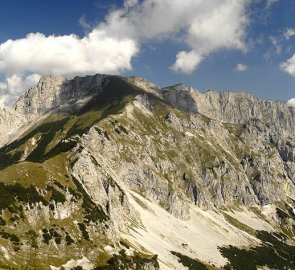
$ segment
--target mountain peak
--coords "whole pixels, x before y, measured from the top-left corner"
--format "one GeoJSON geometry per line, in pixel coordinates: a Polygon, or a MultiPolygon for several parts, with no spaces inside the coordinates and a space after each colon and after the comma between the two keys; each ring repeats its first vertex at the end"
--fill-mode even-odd
{"type": "Polygon", "coordinates": [[[45,110],[48,108],[48,104],[53,97],[57,95],[66,79],[63,76],[47,75],[46,76],[42,76],[36,86],[33,87],[26,91],[18,100],[15,104],[14,107],[15,110],[22,110],[25,112],[31,112],[35,110],[39,111],[40,110],[45,110]]]}
{"type": "Polygon", "coordinates": [[[51,75],[45,75],[41,77],[39,81],[35,87],[36,89],[40,90],[42,94],[46,91],[54,90],[58,89],[58,87],[62,85],[62,83],[66,81],[66,78],[62,77],[63,76],[51,75]]]}
{"type": "Polygon", "coordinates": [[[66,79],[63,76],[51,74],[49,74],[47,75],[40,76],[42,77],[40,78],[38,83],[37,84],[37,85],[41,83],[46,82],[44,83],[48,82],[61,81],[66,79]]]}
{"type": "Polygon", "coordinates": [[[196,112],[198,111],[197,106],[197,90],[193,89],[192,87],[188,87],[181,83],[173,86],[166,87],[162,89],[162,92],[165,99],[179,109],[188,112],[196,112]]]}

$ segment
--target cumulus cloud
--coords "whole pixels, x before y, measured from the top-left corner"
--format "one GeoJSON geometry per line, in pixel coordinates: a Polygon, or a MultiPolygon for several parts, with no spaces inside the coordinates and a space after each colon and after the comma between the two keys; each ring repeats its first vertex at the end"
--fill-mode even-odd
{"type": "Polygon", "coordinates": [[[176,0],[164,0],[160,1],[152,0],[146,0],[141,2],[129,0],[128,8],[115,10],[108,15],[105,22],[99,25],[99,28],[105,29],[108,33],[118,37],[127,36],[136,41],[148,41],[156,39],[168,39],[177,38],[190,48],[190,50],[177,53],[175,62],[171,68],[176,71],[190,73],[197,68],[201,61],[211,53],[221,49],[232,49],[245,50],[247,49],[244,41],[246,33],[246,28],[249,22],[245,11],[249,0],[188,0],[184,1],[176,0]]]}
{"type": "Polygon", "coordinates": [[[39,80],[41,76],[38,74],[31,74],[27,76],[13,74],[13,75],[6,78],[6,82],[4,82],[0,83],[0,107],[2,107],[8,104],[15,102],[18,97],[26,90],[36,85],[39,80]]]}
{"type": "Polygon", "coordinates": [[[239,63],[238,65],[237,63],[236,70],[236,71],[243,72],[247,70],[248,70],[248,66],[244,64],[239,63]]]}
{"type": "MultiPolygon", "coordinates": [[[[189,73],[193,72],[208,55],[220,49],[234,49],[246,51],[247,47],[245,43],[246,31],[249,21],[246,13],[247,5],[251,0],[159,0],[125,0],[121,8],[111,9],[103,21],[82,38],[73,34],[61,36],[46,36],[40,33],[32,33],[21,39],[6,41],[0,45],[0,73],[4,73],[7,79],[6,86],[7,90],[2,91],[2,96],[20,92],[19,88],[8,82],[14,75],[26,81],[24,74],[57,74],[69,77],[76,75],[81,75],[99,73],[119,73],[132,68],[131,60],[139,53],[141,46],[149,42],[165,40],[169,42],[173,41],[183,45],[185,49],[176,54],[175,63],[171,65],[171,69],[178,72],[189,73]]],[[[86,28],[90,28],[83,16],[80,22],[86,28]]]]}
{"type": "Polygon", "coordinates": [[[7,74],[21,74],[25,72],[44,74],[50,73],[68,76],[79,74],[91,74],[99,72],[117,73],[122,70],[131,68],[131,58],[137,53],[138,49],[136,43],[129,39],[124,38],[118,39],[112,37],[108,35],[103,31],[95,29],[82,39],[75,35],[55,36],[48,36],[38,33],[27,35],[25,38],[17,40],[9,40],[0,45],[0,72],[7,74]]]}
{"type": "Polygon", "coordinates": [[[295,108],[295,98],[291,98],[293,99],[290,99],[287,103],[288,106],[291,107],[295,108]]]}
{"type": "Polygon", "coordinates": [[[32,74],[28,76],[20,76],[15,74],[5,80],[7,80],[7,89],[9,94],[14,95],[18,95],[22,93],[25,90],[37,84],[41,76],[38,74],[32,74]]]}
{"type": "Polygon", "coordinates": [[[128,8],[136,6],[138,4],[138,0],[125,0],[124,5],[125,8],[128,8]]]}
{"type": "Polygon", "coordinates": [[[284,62],[280,65],[281,70],[291,75],[291,76],[295,76],[295,53],[291,58],[284,62]]]}
{"type": "Polygon", "coordinates": [[[184,51],[180,51],[176,56],[176,61],[174,65],[170,67],[172,68],[171,69],[177,72],[181,72],[187,74],[189,74],[193,72],[193,71],[202,60],[202,57],[193,51],[188,52],[184,51]]]}

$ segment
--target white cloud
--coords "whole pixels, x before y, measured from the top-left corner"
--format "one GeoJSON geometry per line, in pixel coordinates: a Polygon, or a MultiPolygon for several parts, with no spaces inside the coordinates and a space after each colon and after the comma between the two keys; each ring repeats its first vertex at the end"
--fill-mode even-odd
{"type": "Polygon", "coordinates": [[[248,66],[244,64],[239,63],[238,65],[237,63],[236,70],[236,71],[243,72],[248,70],[248,66]]]}
{"type": "Polygon", "coordinates": [[[105,22],[99,25],[99,29],[103,29],[114,36],[118,37],[127,36],[139,42],[157,39],[178,39],[191,49],[188,51],[181,51],[176,56],[176,62],[170,67],[174,70],[186,73],[191,73],[205,57],[219,49],[232,49],[245,50],[247,49],[244,41],[246,28],[249,22],[245,11],[249,0],[188,0],[184,1],[178,0],[164,0],[160,1],[152,0],[144,0],[139,5],[138,1],[129,1],[136,3],[127,8],[115,10],[108,15],[105,22]],[[193,59],[189,60],[190,55],[193,59]]]}
{"type": "Polygon", "coordinates": [[[295,53],[291,58],[284,62],[280,65],[281,70],[282,70],[287,73],[291,75],[291,76],[295,76],[295,53]]]}
{"type": "Polygon", "coordinates": [[[7,93],[6,95],[7,88],[7,84],[8,83],[0,82],[0,108],[6,107],[5,106],[5,102],[8,98],[7,93]]]}
{"type": "Polygon", "coordinates": [[[193,51],[188,52],[184,51],[182,51],[177,54],[175,64],[170,68],[173,70],[177,72],[182,72],[187,74],[191,74],[193,71],[202,60],[202,59],[203,58],[193,51]]]}
{"type": "Polygon", "coordinates": [[[293,28],[287,28],[284,33],[285,34],[283,34],[286,40],[288,40],[292,37],[295,36],[295,29],[293,28]]]}
{"type": "Polygon", "coordinates": [[[14,74],[11,76],[6,78],[6,82],[4,83],[5,82],[0,83],[0,107],[3,107],[4,105],[8,105],[16,101],[17,99],[23,92],[31,87],[35,86],[39,80],[41,76],[38,74],[33,74],[26,76],[18,75],[14,74]]]}
{"type": "Polygon", "coordinates": [[[101,30],[94,30],[82,39],[75,35],[55,36],[45,36],[39,33],[26,35],[26,38],[15,40],[9,40],[4,43],[0,44],[0,72],[7,74],[21,74],[25,72],[44,74],[50,73],[59,75],[70,76],[78,74],[92,74],[100,72],[117,73],[125,69],[131,69],[130,59],[136,54],[138,50],[137,46],[134,41],[125,38],[119,39],[111,37],[101,30]]]}
{"type": "Polygon", "coordinates": [[[5,80],[7,80],[7,91],[10,95],[15,96],[16,96],[20,94],[24,91],[33,86],[36,85],[39,80],[41,76],[38,74],[32,74],[28,76],[20,76],[15,74],[5,80]]]}
{"type": "Polygon", "coordinates": [[[0,91],[6,90],[7,88],[7,84],[3,82],[0,82],[0,91]]]}
{"type": "Polygon", "coordinates": [[[289,107],[294,107],[295,109],[295,98],[293,98],[291,99],[287,102],[287,104],[289,107]]]}
{"type": "MultiPolygon", "coordinates": [[[[171,66],[172,70],[185,73],[190,73],[195,70],[202,61],[210,54],[221,49],[234,49],[246,51],[247,47],[245,43],[246,29],[249,22],[246,12],[247,5],[252,0],[146,0],[142,1],[134,0],[125,0],[122,8],[113,9],[109,12],[104,21],[100,23],[91,31],[81,38],[73,34],[61,36],[46,36],[40,33],[32,33],[21,39],[15,40],[8,40],[0,45],[0,73],[5,74],[7,81],[15,75],[25,80],[24,74],[56,74],[71,77],[75,75],[80,75],[100,73],[108,73],[115,74],[132,68],[131,61],[138,53],[141,45],[156,40],[175,41],[187,48],[177,53],[175,63],[171,66]]],[[[22,89],[10,83],[6,92],[10,95],[21,92],[14,89],[22,89]]],[[[86,20],[82,18],[79,22],[88,28],[86,20]]]]}
{"type": "Polygon", "coordinates": [[[2,95],[1,93],[0,98],[0,109],[4,108],[7,106],[6,102],[7,104],[7,100],[9,100],[9,96],[7,95],[2,95]]]}
{"type": "Polygon", "coordinates": [[[125,0],[124,4],[125,8],[130,8],[136,6],[138,4],[138,0],[125,0]]]}

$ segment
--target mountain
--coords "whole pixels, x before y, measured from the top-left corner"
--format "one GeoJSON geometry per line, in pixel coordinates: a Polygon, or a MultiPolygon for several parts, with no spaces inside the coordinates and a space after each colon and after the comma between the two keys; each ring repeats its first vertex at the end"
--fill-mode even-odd
{"type": "Polygon", "coordinates": [[[180,84],[161,89],[152,83],[141,78],[99,75],[80,77],[69,80],[56,76],[43,76],[38,84],[29,90],[10,108],[2,109],[0,119],[0,269],[105,269],[155,270],[165,269],[295,269],[295,109],[282,102],[262,100],[246,93],[218,92],[210,91],[203,93],[180,84]]]}

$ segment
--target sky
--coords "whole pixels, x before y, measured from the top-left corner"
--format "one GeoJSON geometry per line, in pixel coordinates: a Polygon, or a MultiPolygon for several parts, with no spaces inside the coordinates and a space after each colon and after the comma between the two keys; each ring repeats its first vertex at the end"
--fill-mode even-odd
{"type": "Polygon", "coordinates": [[[31,0],[0,0],[0,107],[9,106],[26,90],[36,84],[41,76],[51,74],[60,75],[70,78],[98,73],[141,76],[155,83],[161,87],[181,83],[201,91],[211,90],[222,91],[245,91],[266,99],[287,101],[290,107],[295,105],[295,0],[108,0],[53,0],[49,1],[31,0]]]}

